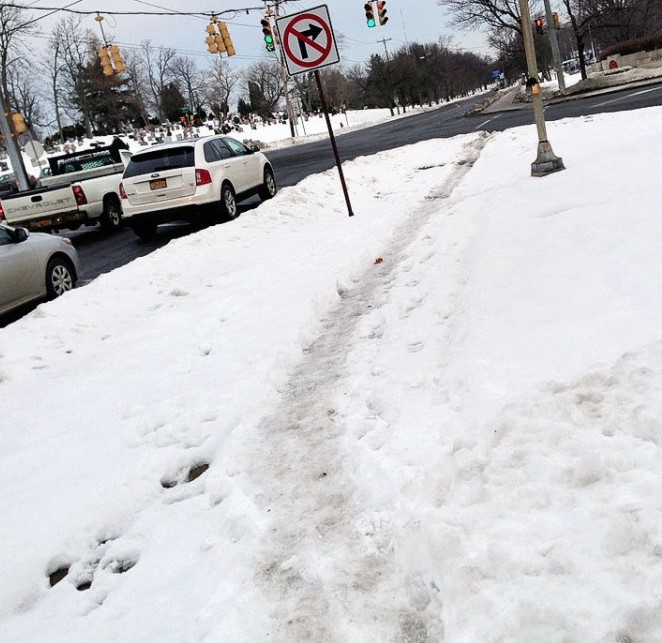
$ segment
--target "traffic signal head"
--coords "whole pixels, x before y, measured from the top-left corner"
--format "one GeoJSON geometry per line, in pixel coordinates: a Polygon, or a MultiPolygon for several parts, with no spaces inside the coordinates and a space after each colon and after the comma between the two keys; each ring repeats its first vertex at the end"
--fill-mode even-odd
{"type": "Polygon", "coordinates": [[[207,44],[209,53],[218,53],[218,49],[215,41],[215,37],[212,35],[210,35],[205,38],[205,43],[207,44]]]}
{"type": "Polygon", "coordinates": [[[22,114],[15,112],[11,114],[11,116],[14,127],[14,129],[17,134],[24,133],[27,129],[27,125],[24,118],[22,114]]]}
{"type": "Polygon", "coordinates": [[[552,18],[553,26],[555,30],[560,30],[560,20],[558,12],[553,12],[552,14],[552,18]]]}
{"type": "Polygon", "coordinates": [[[225,47],[228,57],[236,55],[236,52],[226,24],[225,22],[219,22],[218,27],[222,41],[225,47]]]}
{"type": "Polygon", "coordinates": [[[104,75],[111,76],[115,73],[112,65],[109,51],[106,47],[102,47],[99,51],[99,57],[104,75]]]}
{"type": "Polygon", "coordinates": [[[110,55],[112,59],[113,66],[116,73],[121,73],[126,71],[126,66],[122,57],[118,45],[109,45],[110,55]]]}
{"type": "Polygon", "coordinates": [[[364,7],[366,19],[366,23],[369,28],[375,27],[376,25],[373,6],[372,1],[365,3],[364,7]]]}
{"type": "Polygon", "coordinates": [[[386,4],[385,0],[378,0],[377,4],[379,24],[382,26],[385,25],[389,18],[386,15],[387,11],[386,8],[386,4]]]}
{"type": "Polygon", "coordinates": [[[265,47],[267,51],[272,52],[275,50],[275,45],[274,38],[271,26],[269,19],[265,17],[261,20],[262,30],[264,37],[265,47]]]}
{"type": "Polygon", "coordinates": [[[539,17],[535,19],[535,24],[536,32],[541,35],[545,34],[544,33],[544,22],[542,17],[539,17]]]}

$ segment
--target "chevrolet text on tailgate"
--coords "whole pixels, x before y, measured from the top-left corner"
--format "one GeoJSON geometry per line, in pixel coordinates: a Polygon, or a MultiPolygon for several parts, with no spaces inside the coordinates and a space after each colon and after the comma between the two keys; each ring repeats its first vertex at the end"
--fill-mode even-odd
{"type": "Polygon", "coordinates": [[[49,162],[53,175],[40,180],[38,188],[5,196],[0,201],[0,221],[34,230],[76,229],[82,225],[94,225],[99,222],[104,229],[113,230],[122,226],[122,210],[119,195],[119,186],[124,166],[121,160],[125,152],[121,140],[117,139],[113,145],[49,158],[49,162]]]}

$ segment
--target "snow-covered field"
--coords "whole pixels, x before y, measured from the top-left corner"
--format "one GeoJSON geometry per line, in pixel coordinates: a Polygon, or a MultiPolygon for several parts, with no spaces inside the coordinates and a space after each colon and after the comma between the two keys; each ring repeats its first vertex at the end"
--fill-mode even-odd
{"type": "Polygon", "coordinates": [[[356,216],[348,218],[335,170],[308,178],[233,222],[192,234],[39,308],[0,332],[0,639],[3,643],[254,642],[652,642],[662,640],[662,218],[661,108],[548,122],[549,138],[568,169],[541,179],[529,177],[537,146],[534,126],[434,140],[347,162],[344,167],[356,216]]]}

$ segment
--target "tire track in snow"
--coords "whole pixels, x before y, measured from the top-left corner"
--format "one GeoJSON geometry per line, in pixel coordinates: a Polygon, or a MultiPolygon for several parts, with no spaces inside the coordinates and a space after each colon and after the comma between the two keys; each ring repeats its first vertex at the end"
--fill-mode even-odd
{"type": "Polygon", "coordinates": [[[421,603],[419,587],[411,586],[411,595],[402,596],[403,576],[397,578],[388,541],[369,546],[357,527],[360,519],[370,512],[344,463],[343,431],[333,409],[334,400],[343,395],[347,361],[353,350],[352,342],[362,315],[380,306],[406,252],[420,230],[439,209],[438,199],[447,199],[478,158],[489,136],[482,132],[464,147],[449,178],[429,195],[394,234],[388,261],[374,267],[355,282],[356,288],[341,294],[342,300],[323,320],[321,332],[291,376],[281,405],[282,412],[264,420],[259,428],[261,452],[257,465],[263,467],[253,476],[270,476],[270,484],[257,500],[272,517],[269,534],[259,558],[258,581],[276,607],[271,615],[275,626],[269,640],[286,642],[313,641],[317,643],[391,641],[422,643],[438,639],[444,624],[436,622],[433,634],[415,606],[421,603]]]}

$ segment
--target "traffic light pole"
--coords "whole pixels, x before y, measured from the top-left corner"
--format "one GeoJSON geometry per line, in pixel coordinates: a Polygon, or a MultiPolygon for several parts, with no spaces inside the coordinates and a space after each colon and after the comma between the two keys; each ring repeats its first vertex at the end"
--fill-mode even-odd
{"type": "Polygon", "coordinates": [[[530,12],[528,0],[519,0],[522,31],[525,49],[529,78],[534,81],[531,85],[533,106],[538,135],[537,159],[531,164],[531,176],[542,176],[565,169],[562,159],[554,154],[552,147],[547,138],[542,98],[542,94],[538,80],[538,71],[530,12]]]}
{"type": "Polygon", "coordinates": [[[552,50],[552,54],[557,74],[557,78],[560,92],[564,94],[566,90],[564,74],[559,48],[557,33],[550,4],[550,0],[544,0],[544,3],[549,37],[552,50]]]}

